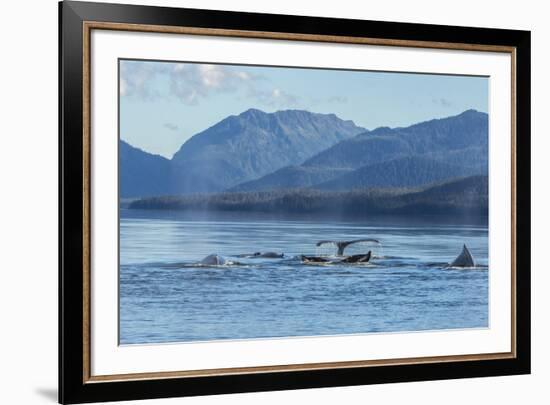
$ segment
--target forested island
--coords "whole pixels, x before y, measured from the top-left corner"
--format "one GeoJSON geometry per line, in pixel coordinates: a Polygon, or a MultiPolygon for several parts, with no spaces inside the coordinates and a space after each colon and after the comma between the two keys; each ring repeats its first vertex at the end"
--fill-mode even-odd
{"type": "Polygon", "coordinates": [[[488,178],[484,176],[470,176],[423,188],[412,189],[402,188],[381,189],[377,188],[342,191],[328,191],[312,189],[295,189],[249,192],[200,193],[172,196],[149,197],[135,200],[128,204],[128,209],[193,211],[267,213],[290,214],[305,214],[312,215],[319,214],[342,217],[367,217],[375,214],[400,215],[441,215],[462,218],[476,218],[482,221],[486,220],[488,212],[488,178]]]}

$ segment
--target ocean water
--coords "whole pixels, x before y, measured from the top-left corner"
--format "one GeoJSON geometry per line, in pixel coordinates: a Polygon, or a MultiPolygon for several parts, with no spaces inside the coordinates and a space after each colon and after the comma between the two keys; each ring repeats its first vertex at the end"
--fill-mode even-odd
{"type": "Polygon", "coordinates": [[[119,334],[121,344],[155,343],[368,333],[401,332],[488,327],[488,231],[486,225],[454,225],[431,220],[417,220],[404,222],[403,218],[361,222],[313,219],[191,215],[178,213],[121,209],[120,215],[119,334]],[[348,240],[368,237],[378,239],[381,244],[365,243],[349,246],[345,254],[373,252],[369,264],[302,264],[299,255],[334,255],[336,248],[329,246],[315,247],[318,240],[348,240]],[[476,268],[454,269],[446,267],[460,252],[465,242],[476,260],[476,268]],[[211,266],[197,264],[206,256],[214,253],[222,256],[233,264],[211,266]],[[242,258],[243,254],[266,251],[283,252],[284,258],[242,258]]]}

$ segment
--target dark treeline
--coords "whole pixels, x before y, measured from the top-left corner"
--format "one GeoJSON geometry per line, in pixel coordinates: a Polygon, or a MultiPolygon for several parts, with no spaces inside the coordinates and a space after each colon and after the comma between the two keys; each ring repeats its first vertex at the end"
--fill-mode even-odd
{"type": "Polygon", "coordinates": [[[355,217],[371,216],[375,214],[408,215],[442,215],[475,218],[486,218],[488,211],[488,182],[486,176],[472,176],[421,189],[394,188],[390,189],[367,189],[344,191],[323,191],[311,189],[297,189],[254,192],[229,192],[205,194],[192,194],[176,196],[162,196],[139,199],[129,204],[129,209],[145,209],[235,212],[255,212],[299,214],[331,214],[332,216],[355,217]]]}

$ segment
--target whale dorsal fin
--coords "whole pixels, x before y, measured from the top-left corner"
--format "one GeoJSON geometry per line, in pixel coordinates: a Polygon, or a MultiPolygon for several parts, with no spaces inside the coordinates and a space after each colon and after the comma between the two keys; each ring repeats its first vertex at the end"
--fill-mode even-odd
{"type": "Polygon", "coordinates": [[[475,263],[474,259],[466,245],[464,244],[461,252],[457,257],[449,266],[452,267],[475,267],[475,263]]]}

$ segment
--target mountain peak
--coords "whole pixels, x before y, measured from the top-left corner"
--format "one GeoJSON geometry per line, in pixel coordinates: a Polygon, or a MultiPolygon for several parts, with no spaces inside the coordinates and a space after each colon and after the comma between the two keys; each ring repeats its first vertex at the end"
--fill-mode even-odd
{"type": "Polygon", "coordinates": [[[460,114],[457,115],[461,116],[465,115],[480,114],[485,114],[475,109],[469,109],[467,110],[466,110],[460,114]]]}
{"type": "Polygon", "coordinates": [[[247,116],[256,115],[262,115],[269,114],[261,110],[254,108],[250,108],[239,114],[239,116],[243,117],[247,116]]]}
{"type": "Polygon", "coordinates": [[[301,109],[287,109],[285,110],[279,110],[273,113],[275,116],[284,117],[318,117],[329,118],[332,120],[341,120],[336,114],[332,113],[319,113],[301,109]]]}
{"type": "Polygon", "coordinates": [[[387,126],[382,126],[377,128],[376,128],[369,133],[367,134],[370,135],[385,135],[392,134],[394,131],[395,130],[387,126]]]}
{"type": "Polygon", "coordinates": [[[270,116],[285,118],[294,117],[325,117],[335,120],[333,119],[341,120],[336,114],[332,113],[317,113],[302,109],[290,109],[278,110],[274,112],[266,112],[256,108],[250,108],[237,115],[240,117],[247,118],[247,117],[270,116]]]}
{"type": "Polygon", "coordinates": [[[209,128],[193,136],[183,144],[172,160],[174,166],[182,173],[181,177],[187,179],[177,191],[192,192],[201,184],[210,184],[212,191],[218,191],[260,177],[289,165],[298,165],[323,150],[366,130],[357,126],[351,121],[344,121],[332,114],[320,114],[302,110],[284,110],[268,113],[255,108],[251,108],[241,113],[228,117],[209,128]]]}

